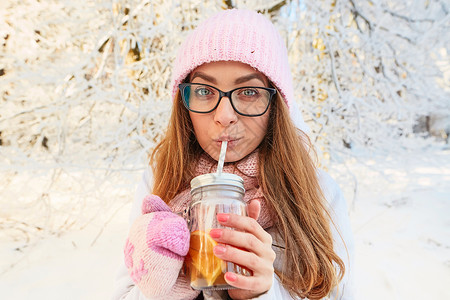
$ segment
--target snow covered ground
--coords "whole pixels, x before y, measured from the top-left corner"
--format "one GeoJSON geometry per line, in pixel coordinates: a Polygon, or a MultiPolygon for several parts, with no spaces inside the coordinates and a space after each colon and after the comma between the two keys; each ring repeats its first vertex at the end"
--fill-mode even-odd
{"type": "MultiPolygon", "coordinates": [[[[355,282],[357,299],[365,300],[394,299],[450,299],[450,150],[441,145],[411,152],[407,150],[401,153],[347,159],[344,163],[334,165],[329,171],[338,180],[349,202],[350,216],[355,236],[356,246],[355,282]]],[[[127,230],[130,205],[125,205],[104,228],[102,222],[92,222],[82,230],[69,232],[59,236],[47,237],[28,249],[17,251],[15,242],[0,245],[0,294],[3,299],[108,299],[113,288],[116,268],[122,258],[122,247],[127,230]]],[[[133,186],[129,186],[129,193],[133,193],[133,186]]]]}
{"type": "MultiPolygon", "coordinates": [[[[357,299],[391,299],[395,300],[412,299],[450,299],[450,150],[442,150],[431,149],[418,153],[400,153],[394,156],[381,157],[369,162],[367,167],[357,163],[351,163],[349,167],[359,179],[359,189],[350,215],[356,243],[356,291],[357,299]],[[383,169],[382,174],[374,170],[375,166],[377,170],[383,169]]],[[[345,189],[344,182],[340,181],[341,186],[345,189]]]]}

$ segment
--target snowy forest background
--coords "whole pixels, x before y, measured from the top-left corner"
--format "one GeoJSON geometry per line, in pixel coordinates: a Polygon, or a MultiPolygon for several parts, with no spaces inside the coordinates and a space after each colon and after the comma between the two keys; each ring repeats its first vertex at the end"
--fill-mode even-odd
{"type": "MultiPolygon", "coordinates": [[[[322,166],[336,177],[346,193],[352,218],[358,220],[357,205],[363,201],[364,176],[370,174],[380,189],[386,179],[385,169],[397,163],[398,158],[415,157],[407,163],[414,163],[424,157],[417,152],[435,148],[433,154],[448,163],[435,174],[443,187],[449,182],[448,145],[450,130],[450,4],[443,0],[387,0],[369,1],[347,0],[252,1],[90,0],[80,1],[46,0],[2,0],[0,4],[0,242],[0,261],[0,276],[5,276],[33,261],[33,252],[45,253],[40,246],[53,238],[62,238],[89,228],[89,238],[84,250],[93,248],[105,232],[126,219],[135,186],[146,164],[149,152],[165,131],[171,107],[169,87],[172,63],[180,43],[199,22],[216,11],[234,7],[258,10],[268,16],[280,31],[288,48],[298,102],[319,155],[322,166]]],[[[445,277],[450,278],[450,242],[447,236],[444,245],[445,277]]],[[[125,224],[113,244],[120,248],[127,229],[125,224]]],[[[443,223],[450,224],[447,216],[443,223]]]]}

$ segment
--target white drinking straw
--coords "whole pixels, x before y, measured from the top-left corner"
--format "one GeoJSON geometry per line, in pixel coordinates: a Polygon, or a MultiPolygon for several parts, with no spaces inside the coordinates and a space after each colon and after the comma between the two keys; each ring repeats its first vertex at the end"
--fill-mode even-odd
{"type": "Polygon", "coordinates": [[[218,165],[217,170],[218,176],[220,176],[222,172],[223,167],[225,159],[227,147],[227,141],[222,141],[220,154],[219,157],[218,165]]]}

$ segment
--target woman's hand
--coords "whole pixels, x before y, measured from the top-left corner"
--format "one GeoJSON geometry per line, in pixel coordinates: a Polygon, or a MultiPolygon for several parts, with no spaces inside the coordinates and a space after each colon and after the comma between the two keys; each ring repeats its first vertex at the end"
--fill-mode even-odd
{"type": "Polygon", "coordinates": [[[245,276],[237,274],[231,272],[227,272],[224,277],[228,284],[237,288],[228,291],[230,297],[234,299],[246,299],[255,297],[268,291],[272,285],[274,269],[273,264],[276,256],[272,248],[272,237],[258,224],[256,220],[260,212],[260,204],[259,200],[252,200],[248,206],[248,217],[241,216],[234,214],[218,214],[217,218],[221,225],[236,229],[211,229],[210,236],[220,244],[214,247],[214,253],[217,257],[244,267],[252,271],[252,276],[245,276]]]}

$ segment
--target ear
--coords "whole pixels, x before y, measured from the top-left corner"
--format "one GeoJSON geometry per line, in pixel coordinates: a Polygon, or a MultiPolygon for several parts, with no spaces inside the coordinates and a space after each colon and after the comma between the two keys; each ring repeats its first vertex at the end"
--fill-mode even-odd
{"type": "Polygon", "coordinates": [[[260,200],[256,199],[252,200],[251,200],[247,206],[247,212],[248,216],[256,220],[257,220],[260,214],[261,210],[261,205],[260,200]]]}

